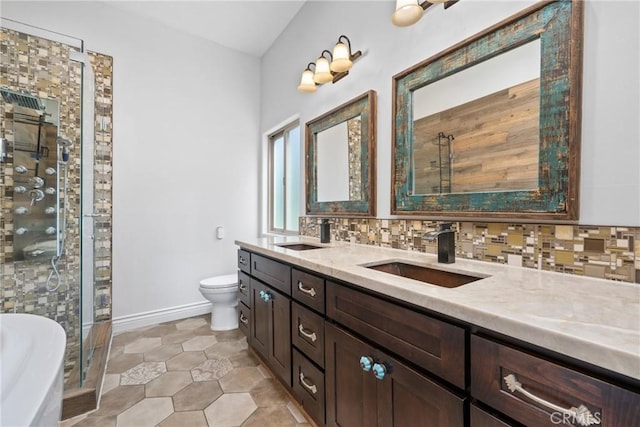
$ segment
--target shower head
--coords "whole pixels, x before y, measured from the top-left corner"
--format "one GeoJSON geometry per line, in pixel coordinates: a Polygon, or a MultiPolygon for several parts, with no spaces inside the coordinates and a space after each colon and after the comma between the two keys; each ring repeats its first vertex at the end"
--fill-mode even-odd
{"type": "Polygon", "coordinates": [[[40,111],[44,111],[44,107],[41,102],[40,98],[30,94],[29,92],[25,90],[18,92],[10,90],[5,87],[0,87],[0,93],[4,101],[11,104],[36,110],[40,111]]]}
{"type": "Polygon", "coordinates": [[[73,141],[64,136],[58,136],[57,140],[57,144],[61,146],[62,147],[69,147],[73,145],[73,141]]]}

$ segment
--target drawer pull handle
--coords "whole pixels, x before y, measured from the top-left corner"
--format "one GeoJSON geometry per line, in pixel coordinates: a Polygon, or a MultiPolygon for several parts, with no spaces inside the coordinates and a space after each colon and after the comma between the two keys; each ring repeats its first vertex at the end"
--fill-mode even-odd
{"type": "Polygon", "coordinates": [[[244,283],[240,282],[239,285],[239,290],[244,293],[247,291],[247,287],[244,283]]]}
{"type": "Polygon", "coordinates": [[[314,342],[317,340],[317,336],[316,336],[315,332],[308,333],[305,329],[302,324],[299,324],[298,331],[299,329],[300,334],[314,342]]]}
{"type": "Polygon", "coordinates": [[[371,357],[367,356],[362,356],[359,362],[361,367],[363,371],[368,372],[370,371],[373,364],[373,360],[371,357]]]}
{"type": "Polygon", "coordinates": [[[247,261],[243,256],[239,256],[239,260],[240,264],[247,265],[247,261]]]}
{"type": "Polygon", "coordinates": [[[300,372],[299,376],[300,382],[303,386],[313,394],[317,394],[317,388],[315,384],[309,384],[306,382],[306,378],[302,372],[300,372]]]}
{"type": "Polygon", "coordinates": [[[383,380],[387,372],[387,369],[385,365],[380,363],[375,363],[373,366],[373,373],[377,380],[383,380]]]}
{"type": "Polygon", "coordinates": [[[243,324],[248,325],[248,318],[243,315],[245,314],[241,313],[240,312],[240,317],[239,319],[243,324]]]}
{"type": "Polygon", "coordinates": [[[600,425],[600,420],[592,415],[589,409],[585,406],[581,404],[577,408],[575,407],[568,409],[558,406],[539,397],[525,390],[514,374],[509,374],[503,378],[507,387],[513,394],[517,391],[521,393],[530,399],[554,411],[563,413],[570,417],[573,421],[582,426],[600,425]]]}
{"type": "Polygon", "coordinates": [[[311,296],[311,297],[315,297],[316,296],[316,292],[314,288],[304,286],[303,282],[302,281],[298,281],[298,289],[302,292],[311,296]]]}

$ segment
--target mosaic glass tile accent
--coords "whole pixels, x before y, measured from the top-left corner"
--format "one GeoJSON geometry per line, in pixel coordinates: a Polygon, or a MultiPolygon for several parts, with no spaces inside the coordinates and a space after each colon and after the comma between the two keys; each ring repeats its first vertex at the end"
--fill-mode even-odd
{"type": "Polygon", "coordinates": [[[111,320],[112,306],[111,292],[112,286],[112,248],[112,160],[113,152],[112,145],[113,91],[112,87],[113,75],[113,59],[109,56],[93,52],[88,52],[95,77],[95,119],[94,172],[94,213],[101,215],[94,223],[94,260],[95,264],[94,275],[94,322],[111,320]]]}
{"type": "MultiPolygon", "coordinates": [[[[0,165],[0,277],[0,312],[25,312],[49,317],[59,322],[65,329],[67,336],[67,348],[65,360],[65,379],[77,368],[80,351],[81,322],[80,317],[80,185],[81,163],[80,144],[71,145],[68,166],[68,211],[64,255],[58,264],[61,280],[60,287],[55,291],[48,291],[45,286],[50,270],[49,262],[29,261],[14,262],[13,231],[13,172],[14,108],[0,99],[0,119],[3,135],[7,139],[9,151],[7,162],[0,165]]],[[[81,85],[82,73],[80,64],[70,60],[70,53],[74,48],[57,42],[0,27],[0,85],[11,90],[26,90],[41,98],[53,99],[59,102],[60,133],[77,142],[81,136],[81,85]]],[[[96,224],[96,259],[95,320],[111,319],[111,175],[112,59],[105,55],[90,53],[96,81],[96,151],[95,170],[96,202],[95,211],[107,214],[102,221],[96,224]]]]}
{"type": "MultiPolygon", "coordinates": [[[[477,222],[454,222],[453,227],[456,231],[456,251],[458,257],[599,278],[625,282],[640,283],[640,227],[622,227],[540,224],[486,223],[477,222]]],[[[363,218],[329,218],[332,240],[432,253],[436,253],[436,243],[427,241],[422,238],[425,232],[440,229],[437,221],[405,219],[365,219],[363,218]]],[[[318,238],[321,218],[313,217],[300,217],[299,234],[318,238]]]]}

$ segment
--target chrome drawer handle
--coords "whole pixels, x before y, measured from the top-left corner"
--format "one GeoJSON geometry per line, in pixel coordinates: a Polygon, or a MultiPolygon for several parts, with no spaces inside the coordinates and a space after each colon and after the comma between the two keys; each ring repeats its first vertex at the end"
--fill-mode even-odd
{"type": "Polygon", "coordinates": [[[305,380],[307,379],[301,371],[299,375],[300,382],[303,386],[313,394],[315,394],[317,393],[317,389],[316,385],[312,384],[308,384],[305,380]]]}
{"type": "Polygon", "coordinates": [[[239,320],[243,323],[243,324],[248,325],[248,318],[243,315],[245,314],[241,313],[240,316],[239,320]]]}
{"type": "Polygon", "coordinates": [[[244,293],[247,291],[247,287],[244,283],[240,282],[239,285],[239,290],[244,293]]]}
{"type": "Polygon", "coordinates": [[[306,331],[302,324],[299,324],[298,331],[299,329],[300,334],[314,342],[317,340],[317,336],[316,336],[315,332],[310,333],[310,334],[306,332],[306,331]]]}
{"type": "Polygon", "coordinates": [[[304,286],[302,281],[298,281],[298,289],[302,292],[311,296],[311,297],[315,297],[316,296],[316,292],[314,288],[304,286]]]}
{"type": "Polygon", "coordinates": [[[243,256],[239,256],[239,262],[244,265],[247,265],[247,261],[243,256]]]}
{"type": "Polygon", "coordinates": [[[510,374],[504,377],[504,380],[507,387],[512,393],[519,392],[530,399],[552,410],[569,416],[573,421],[582,426],[600,425],[600,421],[599,418],[594,417],[588,408],[582,404],[577,407],[572,407],[568,409],[558,406],[539,397],[525,390],[514,374],[510,374]]]}

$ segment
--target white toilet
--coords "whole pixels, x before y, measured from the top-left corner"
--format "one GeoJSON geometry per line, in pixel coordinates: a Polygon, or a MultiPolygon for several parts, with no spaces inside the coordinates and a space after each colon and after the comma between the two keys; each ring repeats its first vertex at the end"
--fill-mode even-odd
{"type": "Polygon", "coordinates": [[[207,278],[200,281],[200,285],[199,289],[203,296],[212,303],[211,322],[211,330],[218,331],[230,330],[238,327],[238,316],[237,312],[238,298],[237,273],[207,278]]]}

